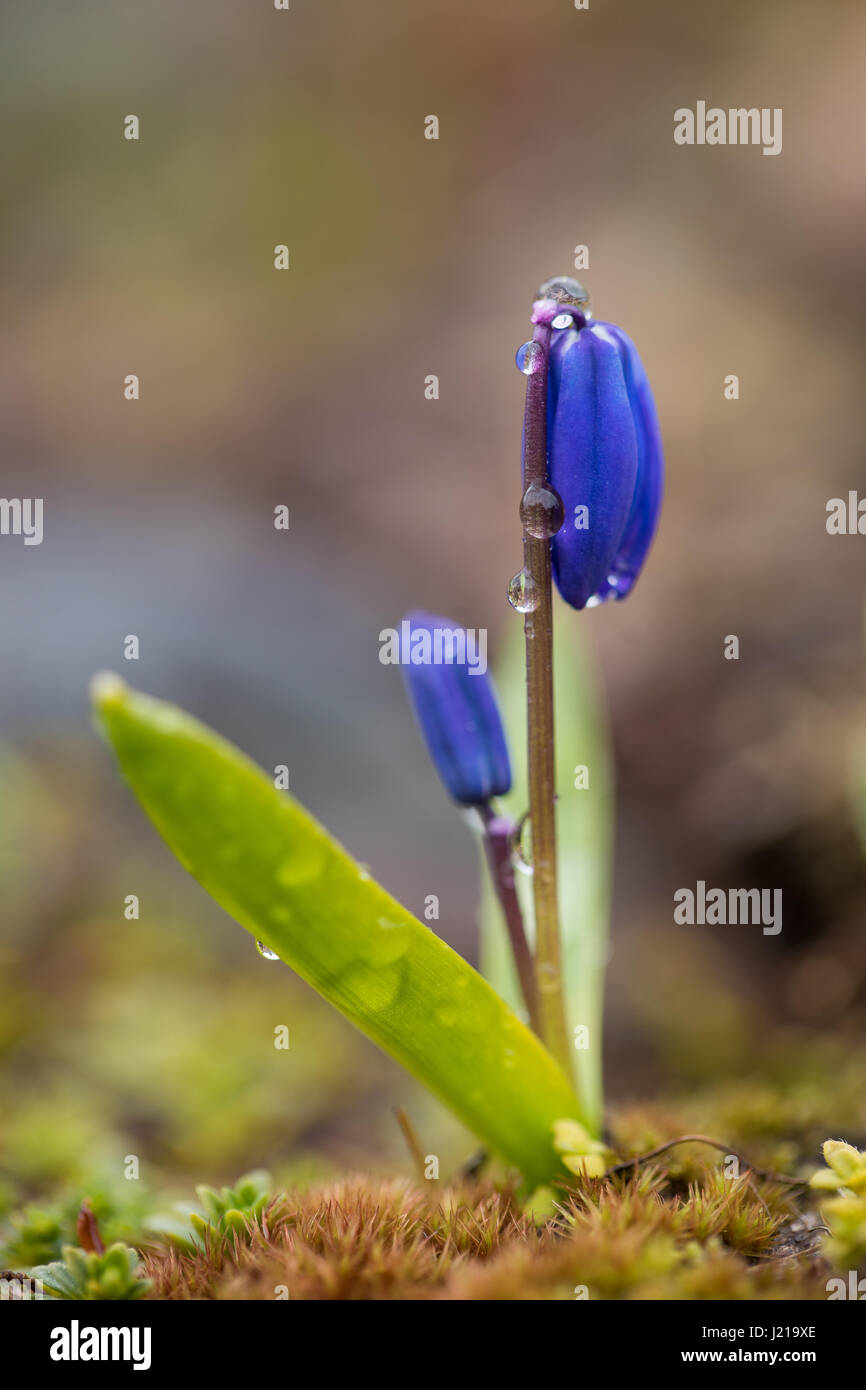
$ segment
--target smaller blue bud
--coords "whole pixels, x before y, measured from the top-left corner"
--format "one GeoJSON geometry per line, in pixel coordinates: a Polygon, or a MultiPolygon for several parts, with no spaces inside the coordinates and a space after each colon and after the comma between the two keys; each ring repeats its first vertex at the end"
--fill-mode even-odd
{"type": "Polygon", "coordinates": [[[405,683],[419,727],[439,776],[452,798],[462,805],[477,806],[509,791],[511,784],[511,770],[505,734],[492,681],[486,670],[486,632],[483,644],[464,629],[443,617],[422,612],[411,612],[401,626],[409,635],[401,658],[405,683]]]}

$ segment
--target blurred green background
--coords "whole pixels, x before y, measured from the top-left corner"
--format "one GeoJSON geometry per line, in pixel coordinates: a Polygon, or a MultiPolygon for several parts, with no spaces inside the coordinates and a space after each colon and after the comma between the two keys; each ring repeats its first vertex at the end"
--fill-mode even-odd
{"type": "Polygon", "coordinates": [[[472,1149],[445,1114],[283,968],[267,962],[170,859],[118,780],[88,724],[86,682],[102,666],[188,707],[268,766],[289,764],[292,789],[408,907],[440,895],[439,933],[475,959],[476,850],[429,768],[394,670],[378,664],[378,632],[420,605],[501,636],[514,621],[504,590],[521,557],[517,512],[522,380],[513,365],[534,288],[588,244],[594,312],[621,323],[637,342],[655,388],[667,448],[668,490],[662,527],[647,571],[629,603],[576,616],[607,692],[618,787],[618,833],[606,1048],[613,1097],[756,1071],[766,1046],[833,1035],[842,1055],[862,1042],[866,997],[866,888],[848,797],[852,749],[864,722],[863,538],[826,535],[825,502],[863,484],[865,11],[852,3],[593,3],[581,13],[564,0],[407,4],[296,0],[284,14],[265,0],[32,1],[1,6],[0,75],[4,316],[0,373],[4,495],[45,497],[45,543],[0,539],[0,961],[0,1168],[9,1202],[139,1160],[153,1187],[226,1180],[259,1163],[285,1178],[353,1166],[407,1167],[391,1106],[403,1103],[446,1168],[472,1149]],[[784,108],[784,152],[674,146],[673,111],[697,103],[784,108]],[[784,931],[674,926],[672,894],[696,882],[783,889],[784,931]],[[290,1051],[273,1050],[273,1023],[290,1026],[290,1051]],[[290,246],[291,271],[273,270],[273,246],[290,246]],[[722,659],[726,634],[740,636],[740,662],[722,659]],[[140,375],[141,401],[123,399],[126,374],[140,375]],[[271,525],[278,503],[292,509],[288,534],[271,525]],[[740,401],[723,399],[726,374],[740,375],[740,401]],[[140,638],[139,663],[122,661],[128,633],[140,638]],[[140,921],[123,919],[128,893],[141,896],[140,921]],[[141,120],[140,142],[122,139],[128,113],[141,120]],[[427,374],[440,376],[440,400],[424,400],[427,374]],[[440,117],[440,140],[422,138],[429,113],[440,117]]]}

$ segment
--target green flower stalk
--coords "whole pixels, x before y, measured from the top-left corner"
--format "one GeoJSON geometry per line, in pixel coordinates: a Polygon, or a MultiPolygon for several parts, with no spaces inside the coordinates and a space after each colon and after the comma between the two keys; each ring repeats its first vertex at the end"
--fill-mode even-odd
{"type": "Polygon", "coordinates": [[[562,521],[562,509],[548,482],[546,417],[548,364],[552,316],[535,308],[533,339],[518,353],[518,364],[528,377],[523,436],[523,495],[520,512],[524,530],[524,570],[511,584],[509,592],[515,607],[524,614],[526,662],[529,798],[532,839],[533,894],[535,914],[535,979],[541,1037],[562,1066],[570,1072],[572,1062],[563,991],[557,887],[553,678],[553,635],[551,542],[562,521]]]}

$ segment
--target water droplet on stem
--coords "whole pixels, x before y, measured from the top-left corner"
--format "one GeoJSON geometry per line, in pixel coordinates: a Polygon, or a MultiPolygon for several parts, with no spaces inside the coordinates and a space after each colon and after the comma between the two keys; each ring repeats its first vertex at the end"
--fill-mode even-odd
{"type": "Polygon", "coordinates": [[[524,375],[532,375],[542,370],[545,362],[545,351],[538,342],[531,340],[524,343],[517,351],[515,360],[518,368],[524,375]]]}
{"type": "Polygon", "coordinates": [[[527,851],[525,840],[527,827],[531,826],[529,811],[521,819],[513,832],[510,844],[511,856],[511,863],[516,870],[528,876],[533,875],[533,867],[531,853],[531,848],[527,851]]]}
{"type": "Polygon", "coordinates": [[[522,496],[520,506],[520,515],[525,533],[537,539],[550,539],[559,531],[563,523],[565,514],[562,501],[558,493],[548,484],[531,482],[522,496]]]}
{"type": "Polygon", "coordinates": [[[539,595],[536,583],[532,576],[526,569],[521,569],[510,581],[508,587],[508,601],[517,612],[524,613],[530,613],[537,608],[539,601],[539,595]]]}

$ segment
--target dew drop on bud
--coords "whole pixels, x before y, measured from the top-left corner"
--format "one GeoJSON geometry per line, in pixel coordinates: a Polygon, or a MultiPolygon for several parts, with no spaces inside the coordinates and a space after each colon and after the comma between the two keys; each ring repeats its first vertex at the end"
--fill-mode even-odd
{"type": "Polygon", "coordinates": [[[517,612],[524,613],[529,613],[535,610],[538,605],[539,599],[537,587],[534,579],[524,568],[512,578],[508,586],[508,601],[517,612]]]}
{"type": "Polygon", "coordinates": [[[567,313],[561,313],[551,320],[551,327],[558,330],[568,328],[574,326],[574,320],[572,315],[567,313]]]}
{"type": "Polygon", "coordinates": [[[520,507],[520,517],[526,534],[537,539],[550,539],[561,529],[564,519],[564,506],[558,493],[547,484],[531,482],[522,496],[520,507]]]}
{"type": "Polygon", "coordinates": [[[266,947],[262,941],[257,939],[256,942],[256,947],[260,955],[265,959],[269,961],[275,961],[280,959],[278,955],[267,947],[266,947]]]}
{"type": "Polygon", "coordinates": [[[611,596],[623,596],[628,593],[630,587],[633,582],[633,576],[625,572],[613,572],[608,575],[607,582],[610,587],[611,592],[611,596]]]}
{"type": "Polygon", "coordinates": [[[516,354],[516,364],[521,372],[527,376],[535,374],[543,369],[545,356],[544,350],[539,343],[531,340],[521,345],[516,354]]]}
{"type": "Polygon", "coordinates": [[[562,276],[553,278],[547,281],[539,288],[538,298],[551,299],[559,303],[573,305],[583,310],[589,305],[590,295],[582,284],[572,277],[562,276]]]}

